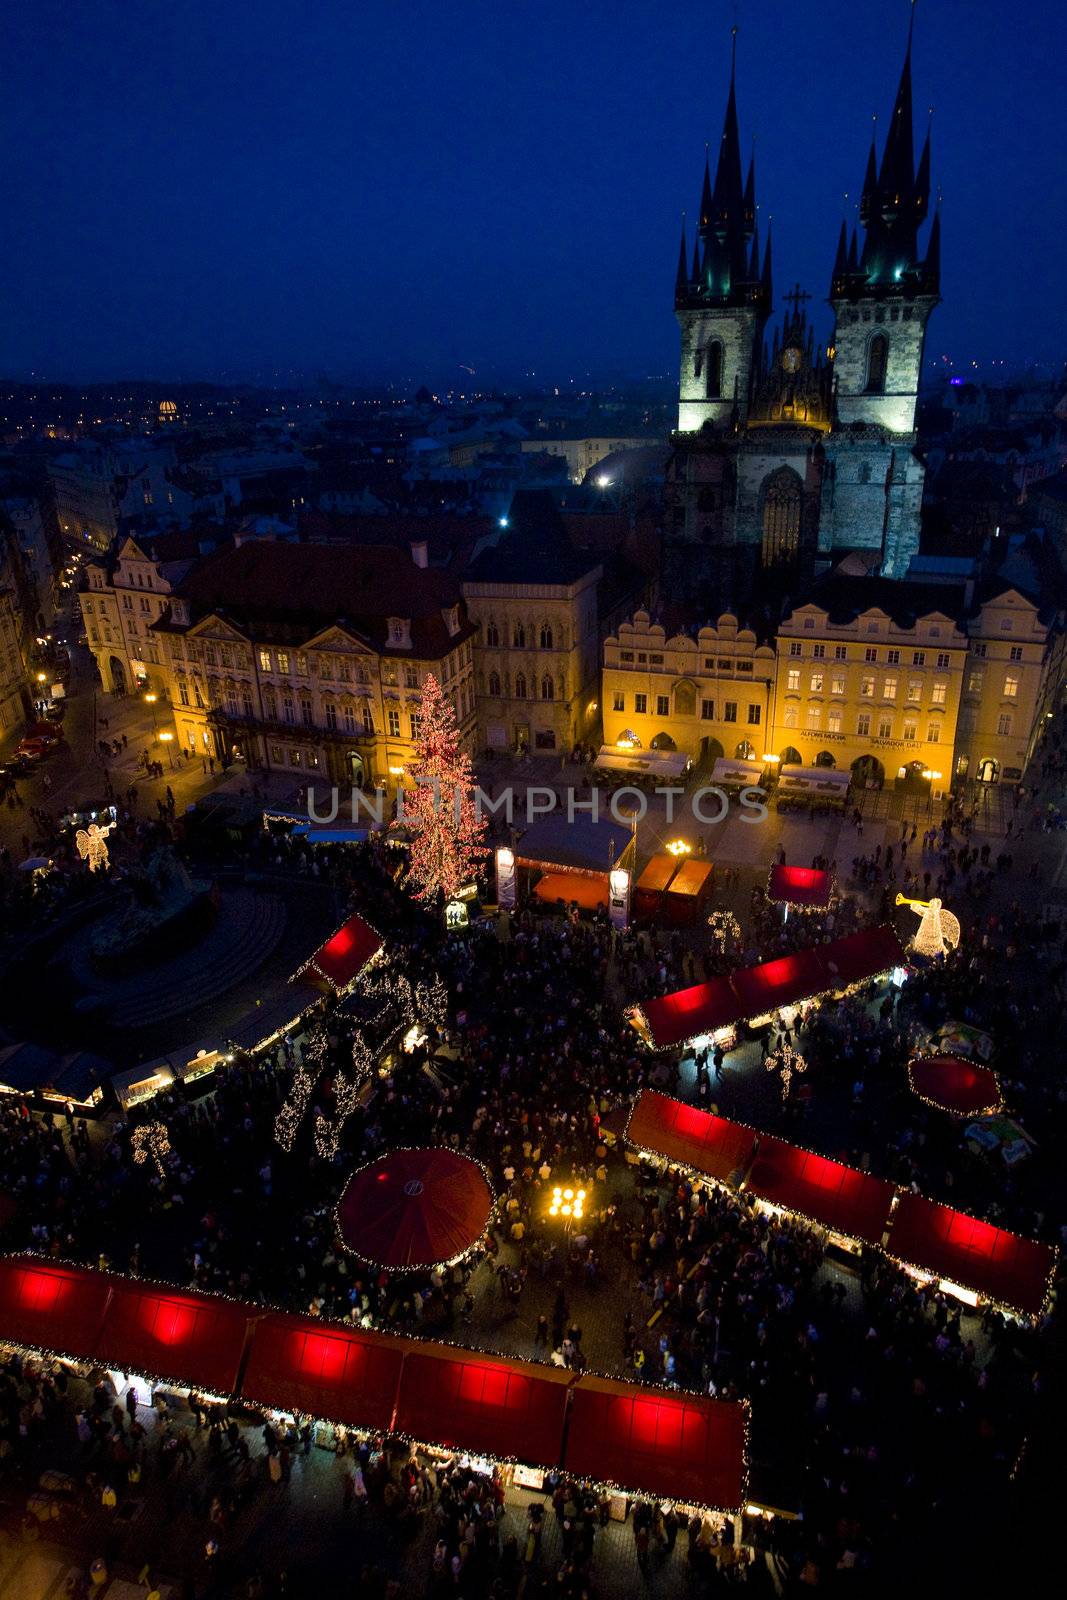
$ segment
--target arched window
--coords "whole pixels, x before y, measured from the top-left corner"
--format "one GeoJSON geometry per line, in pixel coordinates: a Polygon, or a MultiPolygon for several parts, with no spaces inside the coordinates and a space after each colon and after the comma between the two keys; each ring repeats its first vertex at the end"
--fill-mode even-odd
{"type": "Polygon", "coordinates": [[[554,699],[554,689],[551,675],[545,674],[541,681],[541,699],[548,701],[554,699]]]}
{"type": "Polygon", "coordinates": [[[540,649],[551,650],[553,647],[553,631],[551,625],[546,622],[541,625],[539,639],[540,649]]]}
{"type": "Polygon", "coordinates": [[[521,672],[516,675],[515,682],[515,697],[518,699],[525,699],[527,694],[527,687],[525,675],[521,672]]]}
{"type": "Polygon", "coordinates": [[[499,646],[499,631],[497,625],[494,621],[489,621],[486,627],[486,644],[492,646],[499,646]]]}
{"type": "Polygon", "coordinates": [[[490,696],[498,697],[501,692],[501,682],[499,674],[494,671],[489,673],[488,678],[488,692],[490,696]]]}
{"type": "Polygon", "coordinates": [[[788,565],[796,560],[799,546],[801,511],[801,485],[797,474],[784,466],[766,479],[762,523],[763,534],[762,561],[765,568],[788,565]]]}
{"type": "Polygon", "coordinates": [[[885,393],[888,357],[888,339],[883,333],[876,333],[869,342],[867,352],[867,366],[865,392],[872,394],[880,394],[885,393]]]}
{"type": "Polygon", "coordinates": [[[513,646],[516,648],[525,648],[525,630],[523,624],[520,622],[515,624],[513,632],[513,646]]]}
{"type": "Polygon", "coordinates": [[[707,399],[720,399],[722,394],[723,346],[718,340],[713,340],[706,346],[704,365],[705,395],[707,399]]]}

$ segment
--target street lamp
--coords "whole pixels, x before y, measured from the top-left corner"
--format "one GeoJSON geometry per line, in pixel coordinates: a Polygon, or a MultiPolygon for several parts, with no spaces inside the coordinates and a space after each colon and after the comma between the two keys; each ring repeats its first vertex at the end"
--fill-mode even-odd
{"type": "Polygon", "coordinates": [[[157,735],[157,727],[155,707],[158,697],[154,692],[149,692],[144,695],[145,702],[149,704],[151,711],[153,731],[153,737],[157,735]]]}
{"type": "Polygon", "coordinates": [[[169,731],[164,731],[159,734],[159,740],[166,745],[169,760],[170,770],[174,771],[174,764],[173,753],[171,747],[174,737],[173,733],[169,731]]]}

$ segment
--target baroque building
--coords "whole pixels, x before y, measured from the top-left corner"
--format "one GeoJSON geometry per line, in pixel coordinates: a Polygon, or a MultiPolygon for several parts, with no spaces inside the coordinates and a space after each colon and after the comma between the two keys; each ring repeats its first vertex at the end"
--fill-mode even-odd
{"type": "Polygon", "coordinates": [[[773,289],[771,238],[760,249],[754,160],[743,177],[734,67],[714,175],[707,160],[692,255],[683,225],[675,288],[675,310],[681,333],[678,423],[668,475],[665,568],[670,591],[710,604],[745,604],[756,590],[781,597],[847,550],[863,550],[870,571],[901,578],[918,546],[924,468],[915,450],[917,402],[928,319],[939,301],[940,227],[935,215],[924,250],[918,241],[930,198],[930,134],[916,164],[912,128],[911,35],[880,163],[872,142],[859,208],[859,233],[843,223],[829,280],[834,329],[825,347],[809,322],[806,293],[798,285],[785,297],[784,319],[768,338],[773,289]]]}

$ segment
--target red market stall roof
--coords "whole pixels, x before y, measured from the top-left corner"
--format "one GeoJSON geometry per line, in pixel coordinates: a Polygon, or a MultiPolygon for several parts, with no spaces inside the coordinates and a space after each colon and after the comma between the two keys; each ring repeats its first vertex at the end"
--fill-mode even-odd
{"type": "Polygon", "coordinates": [[[28,1257],[0,1259],[0,1339],[78,1357],[92,1358],[98,1351],[100,1329],[110,1295],[110,1282],[105,1276],[28,1257]]]}
{"type": "Polygon", "coordinates": [[[543,903],[554,904],[561,899],[566,905],[575,902],[581,909],[594,910],[600,907],[607,907],[609,898],[608,881],[605,875],[586,876],[576,872],[564,873],[550,873],[538,880],[533,891],[536,898],[543,903]]]}
{"type": "Polygon", "coordinates": [[[809,909],[824,909],[829,906],[833,884],[831,872],[776,863],[771,868],[768,885],[768,897],[772,902],[809,909]]]}
{"type": "Polygon", "coordinates": [[[645,1090],[636,1099],[625,1135],[631,1144],[686,1166],[724,1182],[734,1173],[747,1170],[755,1147],[756,1135],[752,1130],[654,1091],[645,1090]]]}
{"type": "Polygon", "coordinates": [[[731,983],[739,999],[744,1017],[753,1018],[815,995],[827,987],[819,948],[810,948],[731,974],[731,983]]]}
{"type": "Polygon", "coordinates": [[[643,1002],[640,1008],[647,1026],[653,1048],[666,1048],[680,1044],[701,1034],[710,1034],[721,1028],[731,1026],[742,1019],[744,1012],[728,978],[722,977],[643,1002]]]}
{"type": "Polygon", "coordinates": [[[893,1216],[887,1252],[899,1260],[946,1279],[994,1301],[1031,1315],[1041,1314],[1058,1254],[1053,1247],[1025,1238],[918,1195],[903,1194],[893,1216]]]}
{"type": "Polygon", "coordinates": [[[349,986],[380,949],[383,941],[359,915],[353,915],[317,950],[296,976],[306,981],[325,980],[334,990],[341,992],[349,986]]]}
{"type": "Polygon", "coordinates": [[[746,1415],[742,1403],[717,1401],[677,1391],[646,1389],[584,1374],[574,1387],[564,1463],[566,1471],[640,1493],[655,1492],[656,1497],[727,1510],[739,1509],[744,1502],[746,1483],[746,1415]]]}
{"type": "Polygon", "coordinates": [[[391,1429],[406,1345],[403,1339],[371,1333],[300,1316],[269,1312],[256,1322],[252,1347],[241,1386],[242,1395],[253,1402],[290,1412],[302,1412],[357,1427],[387,1431],[391,1429]]]}
{"type": "Polygon", "coordinates": [[[971,1117],[999,1110],[1002,1102],[997,1076],[987,1067],[954,1055],[931,1055],[912,1058],[908,1068],[909,1080],[913,1092],[926,1102],[953,1115],[971,1117]]]}
{"type": "Polygon", "coordinates": [[[94,1353],[108,1365],[152,1377],[171,1378],[225,1397],[236,1391],[249,1317],[249,1307],[215,1296],[193,1294],[135,1280],[111,1278],[112,1294],[94,1353]]]}
{"type": "Polygon", "coordinates": [[[371,1263],[392,1270],[431,1266],[457,1259],[473,1247],[484,1232],[495,1198],[479,1163],[447,1148],[392,1150],[355,1173],[346,1186],[337,1207],[337,1219],[343,1243],[354,1254],[371,1263]]]}
{"type": "Polygon", "coordinates": [[[459,1449],[474,1455],[518,1459],[534,1466],[552,1467],[560,1464],[568,1393],[574,1374],[559,1368],[486,1356],[445,1346],[410,1344],[405,1356],[395,1421],[396,1430],[424,1443],[459,1449]]]}
{"type": "Polygon", "coordinates": [[[895,1188],[893,1184],[767,1135],[760,1135],[758,1152],[746,1186],[761,1199],[811,1219],[832,1230],[873,1245],[880,1244],[887,1227],[895,1188]]]}
{"type": "Polygon", "coordinates": [[[894,930],[888,925],[866,930],[746,969],[739,969],[730,975],[643,1002],[640,1008],[653,1049],[670,1048],[698,1036],[828,992],[844,989],[906,963],[906,957],[894,930]]]}

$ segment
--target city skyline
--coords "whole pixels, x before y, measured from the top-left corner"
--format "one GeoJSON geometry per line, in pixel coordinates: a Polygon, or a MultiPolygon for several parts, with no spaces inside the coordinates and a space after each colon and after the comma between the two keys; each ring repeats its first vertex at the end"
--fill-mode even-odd
{"type": "MultiPolygon", "coordinates": [[[[8,23],[8,56],[20,66],[11,100],[9,209],[15,246],[0,274],[9,319],[0,365],[10,375],[77,381],[158,376],[178,380],[291,368],[369,382],[423,370],[432,381],[562,381],[604,371],[669,376],[678,358],[671,303],[680,211],[696,214],[705,139],[715,153],[729,78],[731,24],[738,24],[737,92],[743,149],[755,142],[761,227],[773,216],[777,320],[789,285],[805,287],[822,330],[838,228],[857,203],[874,113],[883,139],[906,41],[909,8],[899,0],[876,0],[859,14],[835,0],[801,30],[791,30],[786,7],[678,5],[670,34],[647,6],[548,8],[501,17],[480,4],[465,8],[462,32],[445,13],[369,5],[356,20],[334,8],[306,19],[286,2],[257,8],[231,7],[221,22],[195,3],[136,19],[109,3],[73,19],[50,4],[8,23]]],[[[927,365],[949,358],[956,372],[1059,363],[1067,322],[1056,298],[1056,240],[1067,222],[1052,153],[1056,54],[1047,31],[1020,32],[990,1],[917,7],[914,67],[917,140],[933,102],[933,190],[943,190],[943,302],[931,325],[927,365]],[[1007,79],[1030,86],[1009,125],[987,111],[1007,79]],[[965,15],[979,50],[959,44],[965,15]]],[[[1061,31],[1063,19],[1041,3],[1029,15],[1061,31]]]]}

